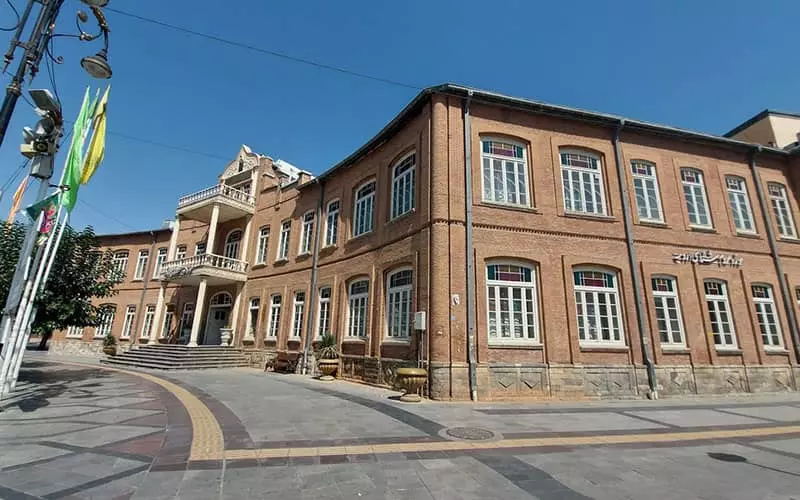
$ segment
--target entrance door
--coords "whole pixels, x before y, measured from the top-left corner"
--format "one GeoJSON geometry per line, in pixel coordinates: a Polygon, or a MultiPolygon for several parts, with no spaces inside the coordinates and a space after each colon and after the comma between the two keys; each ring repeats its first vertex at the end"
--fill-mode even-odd
{"type": "Polygon", "coordinates": [[[204,345],[220,345],[221,339],[221,329],[227,325],[230,311],[230,307],[211,307],[209,310],[203,342],[204,345]]]}

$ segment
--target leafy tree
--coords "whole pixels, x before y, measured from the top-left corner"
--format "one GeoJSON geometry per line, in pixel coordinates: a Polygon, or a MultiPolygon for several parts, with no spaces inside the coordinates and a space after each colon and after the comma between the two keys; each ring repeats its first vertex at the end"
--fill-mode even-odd
{"type": "MultiPolygon", "coordinates": [[[[45,347],[54,330],[62,330],[70,326],[85,327],[99,325],[103,308],[94,304],[95,300],[113,296],[116,292],[115,288],[122,278],[120,273],[114,271],[111,251],[101,251],[98,240],[92,228],[88,227],[79,232],[67,225],[61,240],[45,289],[38,294],[35,304],[36,314],[31,333],[41,335],[40,349],[45,347]]],[[[19,224],[3,224],[3,240],[0,244],[0,299],[5,302],[26,228],[19,224]]]]}

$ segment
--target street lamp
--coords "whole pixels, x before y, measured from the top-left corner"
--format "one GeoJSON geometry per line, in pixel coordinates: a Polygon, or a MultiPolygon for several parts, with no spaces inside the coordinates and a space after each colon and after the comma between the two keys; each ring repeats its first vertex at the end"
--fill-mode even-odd
{"type": "Polygon", "coordinates": [[[104,48],[93,56],[84,57],[81,61],[81,65],[92,77],[100,79],[109,79],[112,75],[112,71],[108,61],[109,28],[105,17],[101,8],[107,5],[109,0],[82,0],[82,2],[88,5],[92,11],[97,21],[101,32],[96,35],[92,35],[84,31],[81,27],[81,23],[87,22],[88,18],[85,12],[81,11],[77,12],[76,24],[80,33],[79,38],[84,41],[92,41],[102,35],[104,39],[104,48]]]}

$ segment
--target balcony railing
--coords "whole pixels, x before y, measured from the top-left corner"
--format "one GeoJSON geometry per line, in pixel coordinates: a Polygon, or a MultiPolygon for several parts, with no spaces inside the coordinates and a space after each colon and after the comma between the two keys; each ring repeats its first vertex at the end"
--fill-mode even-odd
{"type": "Polygon", "coordinates": [[[208,267],[214,269],[239,273],[246,273],[248,264],[246,262],[214,254],[202,254],[191,257],[165,262],[161,268],[162,279],[173,280],[191,275],[193,271],[199,268],[208,267]]]}
{"type": "Polygon", "coordinates": [[[246,192],[234,188],[225,184],[218,184],[218,185],[205,189],[195,193],[184,196],[179,199],[178,206],[179,209],[189,205],[213,198],[219,196],[240,202],[250,206],[255,206],[255,201],[254,196],[246,192]]]}

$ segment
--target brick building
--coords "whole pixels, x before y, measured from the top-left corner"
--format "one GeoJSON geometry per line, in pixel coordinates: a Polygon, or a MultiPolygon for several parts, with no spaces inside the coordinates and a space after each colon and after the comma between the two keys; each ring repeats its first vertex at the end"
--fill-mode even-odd
{"type": "Polygon", "coordinates": [[[748,142],[525,100],[453,85],[426,88],[368,143],[318,177],[244,147],[211,188],[179,199],[173,229],[104,237],[128,275],[105,326],[56,335],[52,349],[87,349],[106,330],[132,342],[218,344],[225,326],[233,329],[233,344],[249,353],[255,365],[279,351],[301,351],[323,332],[333,332],[342,348],[341,376],[382,384],[390,384],[394,368],[421,360],[429,369],[429,394],[436,399],[543,397],[644,396],[657,386],[660,395],[797,390],[799,382],[797,313],[800,296],[800,241],[797,230],[800,148],[770,146],[769,120],[750,120],[730,134],[746,135],[748,142]],[[425,311],[426,331],[413,330],[414,312],[425,311]]]}

